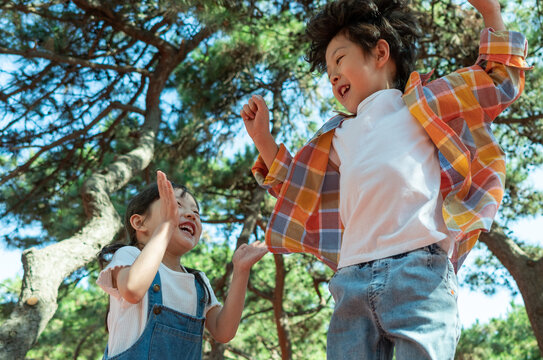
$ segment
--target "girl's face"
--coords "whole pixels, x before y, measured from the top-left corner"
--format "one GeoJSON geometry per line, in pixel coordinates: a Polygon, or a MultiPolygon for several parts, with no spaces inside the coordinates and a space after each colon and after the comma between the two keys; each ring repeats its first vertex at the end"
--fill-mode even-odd
{"type": "MultiPolygon", "coordinates": [[[[197,204],[192,196],[187,193],[183,193],[182,189],[176,188],[174,191],[178,205],[178,222],[177,227],[174,231],[168,245],[168,251],[176,254],[181,255],[189,251],[196,246],[200,238],[202,231],[202,225],[197,204]]],[[[165,220],[161,218],[160,205],[160,198],[152,203],[149,209],[149,213],[144,222],[148,231],[150,237],[157,227],[165,220]]]]}

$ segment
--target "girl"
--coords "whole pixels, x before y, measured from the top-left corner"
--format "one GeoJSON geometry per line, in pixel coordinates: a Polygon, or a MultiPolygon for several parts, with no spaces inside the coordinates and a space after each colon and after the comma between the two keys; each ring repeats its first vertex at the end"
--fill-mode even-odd
{"type": "Polygon", "coordinates": [[[99,275],[97,282],[110,296],[110,309],[107,319],[109,336],[104,359],[147,359],[151,358],[170,359],[201,359],[204,323],[215,340],[224,343],[230,341],[236,333],[242,313],[250,269],[267,251],[264,244],[258,241],[240,246],[233,255],[234,270],[230,290],[223,306],[219,304],[205,275],[182,265],[180,259],[198,243],[202,231],[197,200],[183,186],[172,186],[163,172],[157,171],[157,184],[150,187],[140,193],[129,203],[125,217],[125,226],[130,238],[130,246],[115,244],[104,248],[99,255],[102,264],[108,254],[114,253],[110,263],[99,275]]]}

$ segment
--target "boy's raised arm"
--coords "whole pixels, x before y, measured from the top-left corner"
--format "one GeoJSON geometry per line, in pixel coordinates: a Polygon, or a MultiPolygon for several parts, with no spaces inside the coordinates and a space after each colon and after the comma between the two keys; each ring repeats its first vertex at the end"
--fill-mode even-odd
{"type": "Polygon", "coordinates": [[[468,0],[471,5],[475,7],[475,8],[482,16],[486,27],[490,27],[497,31],[502,31],[506,30],[506,28],[501,15],[501,8],[499,2],[496,0],[468,0]]]}
{"type": "Polygon", "coordinates": [[[244,105],[240,115],[242,116],[247,132],[252,139],[268,169],[271,167],[279,149],[269,129],[269,111],[263,98],[258,95],[253,95],[249,100],[247,104],[244,105]]]}

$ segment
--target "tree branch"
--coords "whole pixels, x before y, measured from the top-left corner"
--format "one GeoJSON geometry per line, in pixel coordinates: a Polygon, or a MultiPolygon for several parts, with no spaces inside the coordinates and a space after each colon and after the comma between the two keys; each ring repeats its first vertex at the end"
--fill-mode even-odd
{"type": "Polygon", "coordinates": [[[490,250],[507,269],[514,279],[518,287],[523,298],[528,316],[541,353],[543,354],[543,284],[541,280],[543,277],[543,259],[534,259],[527,255],[513,240],[506,236],[503,230],[498,226],[493,226],[491,232],[481,234],[480,240],[487,245],[490,250]]]}
{"type": "Polygon", "coordinates": [[[151,75],[148,70],[126,65],[115,65],[101,64],[83,59],[70,56],[63,56],[51,52],[33,49],[21,50],[12,49],[4,47],[0,47],[0,54],[18,55],[28,59],[29,58],[40,58],[50,60],[57,63],[62,63],[71,65],[75,65],[92,69],[107,70],[111,70],[122,74],[127,73],[138,73],[147,77],[151,75]]]}
{"type": "Polygon", "coordinates": [[[543,114],[537,114],[535,115],[534,115],[522,118],[504,118],[498,117],[494,122],[494,123],[501,124],[524,124],[534,122],[540,119],[543,119],[543,114]]]}
{"type": "Polygon", "coordinates": [[[112,10],[102,3],[102,5],[94,6],[88,1],[82,0],[73,0],[76,5],[84,11],[105,21],[110,24],[113,28],[126,34],[131,37],[139,40],[155,47],[161,52],[174,52],[175,46],[151,32],[144,29],[129,25],[129,24],[115,15],[112,10]]]}
{"type": "MultiPolygon", "coordinates": [[[[111,103],[92,121],[83,128],[70,134],[63,137],[49,144],[42,147],[28,160],[23,164],[19,166],[11,172],[4,177],[0,179],[0,185],[1,185],[25,171],[46,151],[56,147],[72,139],[74,139],[87,132],[90,128],[96,124],[103,118],[109,114],[112,110],[117,109],[121,109],[126,110],[124,105],[119,102],[115,101],[111,103]]],[[[143,110],[133,107],[140,113],[144,113],[143,110]]],[[[132,108],[132,106],[128,106],[128,108],[132,108]]]]}

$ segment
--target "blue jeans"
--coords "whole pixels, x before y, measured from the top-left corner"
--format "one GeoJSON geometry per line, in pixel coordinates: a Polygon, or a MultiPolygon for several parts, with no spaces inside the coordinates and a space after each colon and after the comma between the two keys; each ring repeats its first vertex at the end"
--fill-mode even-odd
{"type": "Polygon", "coordinates": [[[458,283],[453,267],[446,254],[436,243],[417,250],[387,258],[376,260],[339,269],[330,281],[329,288],[336,303],[330,324],[327,339],[327,359],[392,359],[395,348],[396,360],[412,360],[425,359],[442,360],[453,359],[460,334],[460,324],[457,306],[457,295],[458,283]]]}

